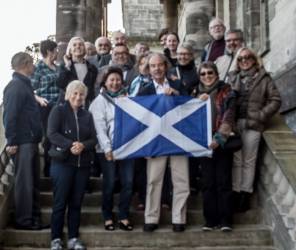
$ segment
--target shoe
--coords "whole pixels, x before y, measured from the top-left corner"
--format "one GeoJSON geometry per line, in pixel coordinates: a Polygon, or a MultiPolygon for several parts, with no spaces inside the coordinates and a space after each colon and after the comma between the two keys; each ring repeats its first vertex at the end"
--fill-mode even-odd
{"type": "Polygon", "coordinates": [[[152,223],[146,224],[145,222],[143,229],[144,232],[152,232],[156,230],[157,228],[158,230],[158,224],[154,224],[152,223]]]}
{"type": "Polygon", "coordinates": [[[86,248],[82,242],[77,238],[72,238],[68,240],[67,247],[70,250],[86,250],[86,248]]]}
{"type": "Polygon", "coordinates": [[[51,248],[49,249],[54,250],[61,250],[63,249],[63,245],[61,239],[59,238],[55,238],[57,239],[53,239],[51,242],[51,248]]]}
{"type": "Polygon", "coordinates": [[[186,224],[173,224],[173,231],[176,232],[184,232],[186,228],[185,225],[186,224]]]}
{"type": "Polygon", "coordinates": [[[105,229],[105,230],[110,231],[114,231],[115,230],[115,226],[113,222],[110,224],[106,224],[104,225],[105,229]]]}
{"type": "Polygon", "coordinates": [[[216,227],[209,224],[205,224],[202,228],[202,231],[207,232],[213,231],[216,227]]]}
{"type": "Polygon", "coordinates": [[[231,232],[232,231],[232,227],[229,225],[222,225],[220,228],[221,231],[224,232],[231,232]]]}
{"type": "Polygon", "coordinates": [[[121,230],[128,231],[132,231],[133,229],[133,225],[129,222],[126,224],[125,224],[121,221],[117,222],[119,223],[119,227],[121,230]]]}

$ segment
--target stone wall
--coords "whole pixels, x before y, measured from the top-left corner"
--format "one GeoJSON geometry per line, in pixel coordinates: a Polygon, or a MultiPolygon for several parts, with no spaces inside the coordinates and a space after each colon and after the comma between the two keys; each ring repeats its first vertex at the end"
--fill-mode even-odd
{"type": "Polygon", "coordinates": [[[274,242],[279,250],[296,250],[296,171],[295,167],[296,155],[296,138],[289,129],[279,117],[275,117],[272,122],[273,125],[264,133],[264,144],[260,153],[261,159],[259,185],[258,191],[264,216],[264,222],[270,226],[273,233],[274,242]]]}
{"type": "Polygon", "coordinates": [[[122,0],[123,16],[123,24],[125,31],[130,40],[135,40],[133,39],[145,41],[146,39],[151,40],[158,36],[159,31],[164,27],[163,7],[158,0],[122,0]]]}

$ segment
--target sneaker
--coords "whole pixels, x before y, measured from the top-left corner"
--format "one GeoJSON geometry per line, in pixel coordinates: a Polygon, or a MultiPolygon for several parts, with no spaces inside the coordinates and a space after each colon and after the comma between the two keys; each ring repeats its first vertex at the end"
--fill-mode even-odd
{"type": "Polygon", "coordinates": [[[86,248],[82,242],[77,238],[72,238],[68,240],[67,247],[70,250],[86,250],[86,248]]]}
{"type": "Polygon", "coordinates": [[[202,227],[202,231],[209,232],[209,231],[213,231],[215,228],[215,227],[208,224],[206,224],[202,227]]]}
{"type": "Polygon", "coordinates": [[[60,238],[55,238],[57,239],[53,239],[51,242],[51,250],[61,250],[63,249],[62,242],[60,238]]]}
{"type": "Polygon", "coordinates": [[[232,231],[232,227],[228,225],[222,225],[220,229],[222,232],[231,232],[232,231]]]}

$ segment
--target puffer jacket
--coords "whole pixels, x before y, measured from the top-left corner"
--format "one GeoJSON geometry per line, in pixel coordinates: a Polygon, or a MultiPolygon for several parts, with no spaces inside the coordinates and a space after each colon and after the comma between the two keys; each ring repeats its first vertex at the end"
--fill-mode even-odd
{"type": "MultiPolygon", "coordinates": [[[[279,92],[270,75],[266,72],[263,66],[258,72],[255,78],[251,88],[249,90],[249,97],[247,109],[247,128],[255,130],[261,132],[263,132],[266,124],[271,117],[278,111],[281,105],[281,98],[279,92]]],[[[240,84],[236,80],[238,76],[239,72],[230,72],[229,82],[231,85],[233,90],[239,93],[240,89],[240,84]]]]}
{"type": "Polygon", "coordinates": [[[96,135],[92,115],[87,111],[81,108],[75,114],[68,101],[67,100],[64,104],[54,107],[51,112],[49,116],[48,122],[47,135],[49,139],[52,144],[61,148],[68,150],[69,156],[63,163],[79,167],[88,167],[92,165],[94,161],[94,152],[95,146],[97,142],[96,135]],[[74,155],[69,151],[75,141],[81,142],[85,147],[79,156],[74,155]]]}

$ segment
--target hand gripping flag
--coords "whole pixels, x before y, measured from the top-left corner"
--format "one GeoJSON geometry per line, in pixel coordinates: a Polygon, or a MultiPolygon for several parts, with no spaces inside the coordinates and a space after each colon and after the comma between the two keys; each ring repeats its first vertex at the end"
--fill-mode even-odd
{"type": "Polygon", "coordinates": [[[113,155],[115,159],[125,159],[143,157],[165,156],[170,155],[207,156],[211,156],[212,152],[208,147],[212,139],[212,128],[210,100],[204,101],[187,96],[149,95],[151,96],[140,96],[132,98],[125,97],[116,99],[115,106],[114,137],[113,146],[113,155]]]}

